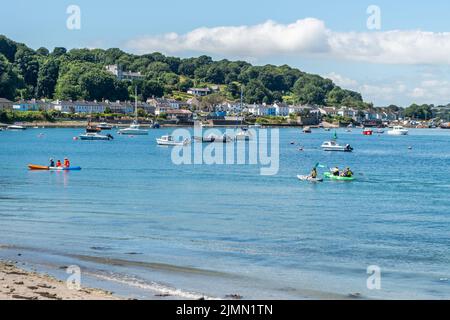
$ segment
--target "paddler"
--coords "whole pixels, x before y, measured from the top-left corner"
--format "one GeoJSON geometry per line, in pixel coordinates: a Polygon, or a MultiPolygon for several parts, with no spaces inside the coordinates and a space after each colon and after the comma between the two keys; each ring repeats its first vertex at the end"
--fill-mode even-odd
{"type": "Polygon", "coordinates": [[[346,167],[342,174],[343,177],[351,177],[353,176],[353,172],[351,171],[349,167],[346,167]]]}
{"type": "Polygon", "coordinates": [[[55,163],[53,158],[50,158],[49,161],[49,167],[55,167],[55,163]]]}
{"type": "Polygon", "coordinates": [[[339,176],[339,168],[337,167],[335,167],[331,169],[331,173],[335,176],[339,176]]]}
{"type": "Polygon", "coordinates": [[[310,178],[315,179],[317,178],[317,171],[316,167],[314,167],[311,172],[310,174],[310,178]]]}
{"type": "Polygon", "coordinates": [[[62,164],[60,160],[57,160],[56,167],[59,167],[57,168],[62,167],[62,164]]]}
{"type": "Polygon", "coordinates": [[[69,168],[70,166],[70,162],[68,158],[66,158],[68,157],[64,158],[64,166],[65,168],[69,168]]]}

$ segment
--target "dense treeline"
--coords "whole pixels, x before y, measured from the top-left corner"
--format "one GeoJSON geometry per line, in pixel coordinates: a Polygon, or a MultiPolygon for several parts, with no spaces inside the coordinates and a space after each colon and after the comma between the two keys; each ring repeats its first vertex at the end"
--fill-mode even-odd
{"type": "Polygon", "coordinates": [[[145,54],[140,56],[126,53],[116,48],[106,50],[100,49],[73,49],[68,52],[65,48],[57,47],[51,53],[47,48],[31,49],[23,44],[17,43],[0,35],[0,96],[12,99],[21,98],[75,99],[98,100],[104,99],[115,100],[128,100],[133,94],[133,87],[137,85],[142,99],[154,96],[168,96],[185,91],[190,87],[219,85],[220,91],[219,96],[224,99],[239,100],[242,84],[246,103],[271,103],[275,101],[282,101],[297,103],[338,106],[343,105],[363,109],[371,106],[364,102],[359,93],[338,87],[331,80],[315,75],[308,74],[286,65],[280,66],[255,66],[243,61],[214,61],[208,56],[184,59],[165,56],[159,53],[145,54]],[[140,72],[144,75],[145,79],[133,82],[119,81],[111,74],[105,70],[105,66],[111,64],[120,64],[124,70],[140,72]]]}

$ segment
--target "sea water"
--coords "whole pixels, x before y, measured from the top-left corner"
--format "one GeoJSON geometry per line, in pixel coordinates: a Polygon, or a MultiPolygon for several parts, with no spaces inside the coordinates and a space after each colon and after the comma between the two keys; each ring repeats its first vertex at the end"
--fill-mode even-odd
{"type": "Polygon", "coordinates": [[[113,129],[114,141],[81,141],[72,139],[81,133],[82,129],[30,129],[22,132],[0,131],[0,246],[0,258],[7,257],[11,250],[20,251],[25,261],[58,266],[78,264],[89,279],[119,283],[143,298],[151,298],[155,291],[182,297],[195,298],[203,296],[223,298],[230,294],[238,294],[246,298],[263,298],[284,299],[344,297],[357,293],[366,298],[429,298],[438,299],[450,297],[450,131],[435,129],[410,130],[409,136],[362,135],[360,130],[337,130],[338,142],[353,145],[354,153],[323,152],[320,147],[323,141],[331,139],[334,133],[316,129],[310,134],[303,134],[300,129],[279,129],[279,174],[262,177],[259,165],[174,165],[171,159],[172,148],[156,146],[155,138],[173,131],[169,128],[150,131],[148,136],[119,136],[113,129]],[[350,166],[355,173],[355,182],[325,182],[316,184],[299,181],[295,176],[307,174],[317,162],[323,164],[322,172],[333,166],[350,166]],[[63,160],[67,155],[73,164],[84,168],[78,172],[28,171],[27,163],[46,165],[50,157],[63,160]],[[367,285],[371,265],[380,269],[378,286],[374,288],[367,285]]]}

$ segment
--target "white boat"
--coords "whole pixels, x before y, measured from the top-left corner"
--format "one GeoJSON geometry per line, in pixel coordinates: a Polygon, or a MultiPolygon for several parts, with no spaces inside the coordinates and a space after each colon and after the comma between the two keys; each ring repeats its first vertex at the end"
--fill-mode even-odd
{"type": "Polygon", "coordinates": [[[86,132],[88,133],[82,134],[78,137],[82,140],[112,140],[114,139],[112,135],[108,134],[106,135],[102,135],[98,133],[90,132],[86,132]]]}
{"type": "Polygon", "coordinates": [[[335,151],[348,152],[352,152],[353,150],[353,148],[348,144],[344,145],[346,146],[340,145],[335,141],[325,141],[321,146],[321,148],[325,151],[335,151]]]}
{"type": "Polygon", "coordinates": [[[388,131],[387,133],[390,135],[406,135],[408,134],[408,130],[401,126],[394,126],[393,129],[388,131]]]}
{"type": "Polygon", "coordinates": [[[26,127],[19,125],[9,125],[7,128],[7,130],[18,130],[16,131],[22,130],[26,130],[26,127]]]}
{"type": "Polygon", "coordinates": [[[105,122],[101,122],[103,123],[100,123],[96,126],[102,130],[110,130],[114,127],[113,126],[105,122]]]}
{"type": "Polygon", "coordinates": [[[148,135],[148,130],[142,129],[141,129],[139,124],[138,123],[137,104],[137,87],[135,87],[135,119],[131,125],[127,128],[123,129],[121,129],[117,132],[120,134],[127,135],[148,135]]]}
{"type": "Polygon", "coordinates": [[[252,135],[248,130],[247,128],[241,128],[239,132],[236,134],[235,139],[236,140],[243,141],[247,141],[251,140],[252,136],[252,135]]]}
{"type": "Polygon", "coordinates": [[[127,128],[121,129],[117,132],[120,134],[127,135],[148,135],[148,130],[142,129],[141,130],[139,123],[138,125],[137,121],[135,121],[127,128]]]}
{"type": "Polygon", "coordinates": [[[173,136],[167,135],[161,137],[156,139],[156,141],[158,145],[173,146],[184,146],[189,144],[191,140],[187,139],[183,140],[185,141],[178,141],[174,140],[173,136]]]}
{"type": "Polygon", "coordinates": [[[301,175],[297,175],[297,178],[302,181],[317,182],[323,182],[323,178],[313,178],[310,176],[301,175]]]}
{"type": "Polygon", "coordinates": [[[303,133],[312,133],[312,131],[310,127],[308,126],[307,126],[303,128],[303,133]]]}

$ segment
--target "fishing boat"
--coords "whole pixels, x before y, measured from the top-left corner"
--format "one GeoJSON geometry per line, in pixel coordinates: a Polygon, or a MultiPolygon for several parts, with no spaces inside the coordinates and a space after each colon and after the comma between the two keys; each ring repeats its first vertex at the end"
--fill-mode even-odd
{"type": "Polygon", "coordinates": [[[308,126],[307,126],[303,128],[303,133],[312,133],[312,131],[310,127],[308,126]]]}
{"type": "Polygon", "coordinates": [[[17,131],[21,131],[26,130],[26,127],[20,125],[14,124],[15,125],[11,125],[7,126],[7,130],[17,131]]]}
{"type": "Polygon", "coordinates": [[[87,132],[87,133],[79,135],[79,138],[82,140],[113,140],[114,138],[111,134],[103,135],[100,134],[95,132],[87,132]]]}
{"type": "Polygon", "coordinates": [[[156,141],[158,145],[171,146],[184,146],[189,144],[190,142],[190,140],[186,138],[184,141],[176,141],[173,136],[167,135],[161,137],[156,139],[156,141]]]}
{"type": "Polygon", "coordinates": [[[105,122],[101,122],[103,123],[99,123],[97,127],[102,130],[110,130],[114,127],[113,126],[105,122]]]}
{"type": "Polygon", "coordinates": [[[39,165],[29,164],[28,166],[29,170],[38,171],[43,171],[47,170],[54,171],[77,171],[81,170],[81,167],[77,166],[78,167],[52,167],[39,165]]]}
{"type": "Polygon", "coordinates": [[[325,151],[333,151],[348,152],[352,152],[353,150],[353,149],[349,144],[343,145],[338,144],[336,141],[325,141],[321,146],[321,148],[325,151]]]}
{"type": "Polygon", "coordinates": [[[101,132],[102,129],[94,125],[92,125],[90,121],[89,121],[87,126],[86,127],[85,131],[87,132],[85,133],[96,133],[101,132]]]}
{"type": "Polygon", "coordinates": [[[133,122],[128,128],[122,129],[119,130],[118,133],[124,135],[148,135],[148,130],[142,129],[141,129],[139,124],[138,122],[137,93],[137,87],[135,87],[135,118],[133,122]]]}
{"type": "Polygon", "coordinates": [[[394,126],[393,129],[388,131],[387,133],[390,135],[408,135],[408,130],[401,126],[394,126]]]}

